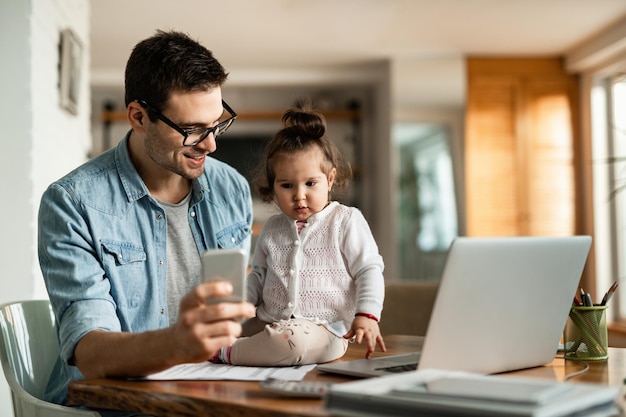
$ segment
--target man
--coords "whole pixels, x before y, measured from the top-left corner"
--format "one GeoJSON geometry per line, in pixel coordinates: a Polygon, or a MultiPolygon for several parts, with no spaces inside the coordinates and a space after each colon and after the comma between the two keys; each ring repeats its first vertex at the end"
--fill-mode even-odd
{"type": "Polygon", "coordinates": [[[48,385],[46,399],[61,404],[66,399],[68,381],[84,378],[143,376],[181,363],[207,361],[222,347],[231,344],[241,333],[240,319],[254,316],[253,306],[247,303],[205,303],[209,298],[227,295],[233,288],[226,282],[202,282],[200,254],[208,248],[240,247],[249,250],[252,218],[251,198],[248,182],[231,167],[207,156],[216,149],[216,137],[228,129],[237,114],[222,100],[221,87],[228,75],[211,52],[181,32],[159,32],[135,46],[126,66],[125,99],[131,130],[117,146],[83,165],[51,185],[43,195],[39,213],[39,261],[58,324],[60,355],[48,385]]]}

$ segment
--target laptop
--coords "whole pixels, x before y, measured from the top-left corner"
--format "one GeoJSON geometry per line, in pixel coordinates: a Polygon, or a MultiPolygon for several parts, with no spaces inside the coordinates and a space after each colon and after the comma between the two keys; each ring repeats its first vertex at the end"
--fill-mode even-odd
{"type": "Polygon", "coordinates": [[[317,366],[318,371],[361,377],[372,377],[413,370],[429,368],[491,374],[545,365],[554,359],[591,245],[590,236],[571,236],[567,237],[492,237],[479,238],[459,237],[453,241],[448,252],[439,288],[421,351],[407,354],[322,364],[317,366]]]}

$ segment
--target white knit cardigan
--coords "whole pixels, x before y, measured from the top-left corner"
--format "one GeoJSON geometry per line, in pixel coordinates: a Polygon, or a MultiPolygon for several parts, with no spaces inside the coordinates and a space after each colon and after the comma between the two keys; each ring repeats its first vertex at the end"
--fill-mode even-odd
{"type": "Polygon", "coordinates": [[[269,218],[262,229],[255,248],[252,265],[252,271],[247,278],[247,297],[257,308],[257,318],[267,322],[272,322],[293,317],[304,317],[323,323],[335,334],[342,336],[348,331],[357,312],[368,313],[380,318],[384,299],[383,261],[366,219],[358,209],[333,202],[320,212],[310,217],[302,231],[298,234],[295,220],[282,213],[269,218]]]}

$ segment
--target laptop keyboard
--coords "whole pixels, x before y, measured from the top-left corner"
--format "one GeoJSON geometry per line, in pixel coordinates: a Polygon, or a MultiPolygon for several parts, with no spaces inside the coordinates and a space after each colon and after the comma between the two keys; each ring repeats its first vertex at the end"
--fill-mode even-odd
{"type": "Polygon", "coordinates": [[[415,371],[417,368],[418,363],[416,361],[415,363],[411,363],[407,364],[390,366],[378,368],[374,368],[378,371],[380,371],[392,373],[398,373],[411,371],[415,371]]]}

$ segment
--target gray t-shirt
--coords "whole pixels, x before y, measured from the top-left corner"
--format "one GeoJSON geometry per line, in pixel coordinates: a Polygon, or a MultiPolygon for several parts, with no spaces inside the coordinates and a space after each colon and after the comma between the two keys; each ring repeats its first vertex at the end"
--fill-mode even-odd
{"type": "Polygon", "coordinates": [[[200,255],[192,235],[188,218],[188,212],[191,192],[180,203],[175,204],[159,201],[166,212],[167,224],[167,301],[170,325],[174,324],[178,317],[180,299],[201,282],[202,276],[200,255]]]}

